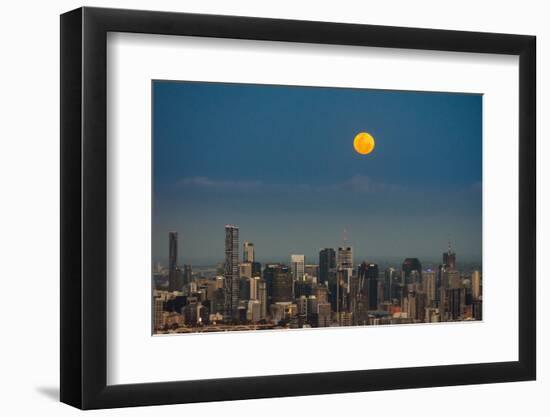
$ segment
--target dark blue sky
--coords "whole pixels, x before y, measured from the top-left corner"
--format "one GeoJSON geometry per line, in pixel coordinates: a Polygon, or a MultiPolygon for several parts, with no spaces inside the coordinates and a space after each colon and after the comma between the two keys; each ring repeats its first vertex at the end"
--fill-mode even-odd
{"type": "Polygon", "coordinates": [[[460,259],[481,260],[482,99],[480,95],[352,89],[185,82],[153,81],[153,260],[165,261],[168,251],[168,231],[175,230],[180,234],[179,257],[181,263],[203,264],[222,260],[224,255],[224,224],[240,225],[241,239],[254,242],[259,261],[285,260],[293,253],[304,253],[314,264],[319,248],[339,246],[345,228],[349,243],[354,246],[355,262],[389,256],[439,259],[450,238],[460,259]],[[358,155],[353,148],[353,137],[362,130],[372,133],[377,145],[370,155],[358,155]]]}

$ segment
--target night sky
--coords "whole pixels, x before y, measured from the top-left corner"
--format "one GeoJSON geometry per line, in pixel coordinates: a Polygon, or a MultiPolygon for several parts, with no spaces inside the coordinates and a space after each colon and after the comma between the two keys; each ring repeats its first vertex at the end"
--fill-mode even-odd
{"type": "Polygon", "coordinates": [[[346,228],[348,243],[354,247],[355,262],[386,257],[415,257],[438,260],[450,239],[459,260],[480,261],[482,234],[482,95],[353,89],[162,81],[153,81],[153,261],[165,263],[168,255],[168,232],[174,230],[179,233],[179,263],[202,265],[222,261],[224,257],[224,224],[234,224],[240,227],[240,241],[254,241],[258,261],[288,261],[291,253],[306,254],[306,263],[318,263],[318,248],[339,246],[346,228]],[[353,150],[353,138],[361,131],[369,132],[376,139],[376,147],[370,155],[360,155],[353,150]]]}

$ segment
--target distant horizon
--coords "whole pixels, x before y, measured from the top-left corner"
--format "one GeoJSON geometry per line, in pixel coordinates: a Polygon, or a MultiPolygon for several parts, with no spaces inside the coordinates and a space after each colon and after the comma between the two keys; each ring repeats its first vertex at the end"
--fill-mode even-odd
{"type": "MultiPolygon", "coordinates": [[[[405,258],[418,258],[422,264],[441,264],[443,253],[448,249],[445,246],[438,254],[409,254],[405,255],[393,254],[371,254],[367,256],[361,256],[351,241],[345,244],[353,248],[354,264],[359,264],[363,262],[384,263],[395,262],[402,263],[405,258]]],[[[345,245],[342,243],[332,246],[320,247],[316,254],[308,253],[304,251],[300,252],[294,252],[283,255],[269,255],[263,256],[260,249],[253,240],[246,240],[254,244],[255,250],[255,260],[263,265],[267,263],[278,263],[289,264],[291,255],[296,254],[305,255],[305,264],[319,264],[319,251],[326,248],[331,248],[337,251],[337,248],[345,245]]],[[[193,266],[214,266],[224,262],[224,252],[217,257],[191,258],[186,258],[185,253],[181,251],[182,242],[178,231],[178,264],[181,266],[185,264],[190,264],[193,266]]],[[[482,261],[482,255],[477,258],[473,256],[469,257],[456,253],[451,241],[451,248],[457,257],[457,264],[467,264],[478,263],[481,267],[482,261]]],[[[160,262],[164,266],[168,266],[168,256],[157,258],[153,260],[153,266],[160,262]]],[[[239,258],[241,262],[243,253],[242,247],[245,240],[239,242],[239,258]]],[[[168,235],[166,238],[166,246],[168,249],[168,235]]]]}

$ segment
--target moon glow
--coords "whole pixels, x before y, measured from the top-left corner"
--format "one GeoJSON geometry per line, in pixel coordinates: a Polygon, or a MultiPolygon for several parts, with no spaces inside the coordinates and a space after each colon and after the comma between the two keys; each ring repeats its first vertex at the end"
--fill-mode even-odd
{"type": "Polygon", "coordinates": [[[372,135],[366,132],[359,132],[355,137],[353,143],[354,148],[356,152],[362,155],[366,155],[370,153],[374,150],[375,146],[375,141],[372,135]]]}

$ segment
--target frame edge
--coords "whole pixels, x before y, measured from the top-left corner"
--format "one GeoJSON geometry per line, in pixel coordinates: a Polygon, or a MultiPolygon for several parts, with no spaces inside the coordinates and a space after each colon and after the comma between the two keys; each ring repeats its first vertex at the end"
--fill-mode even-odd
{"type": "Polygon", "coordinates": [[[83,13],[81,8],[60,15],[60,190],[60,336],[60,401],[78,408],[82,408],[82,349],[81,330],[82,304],[81,299],[82,281],[81,268],[82,264],[81,251],[81,198],[82,194],[81,175],[81,156],[82,152],[81,139],[82,115],[82,19],[83,13]]]}
{"type": "Polygon", "coordinates": [[[162,12],[148,12],[117,9],[83,8],[61,15],[61,242],[61,401],[82,409],[106,408],[323,394],[532,380],[536,378],[535,266],[525,266],[536,259],[531,250],[536,247],[536,173],[533,159],[536,153],[535,38],[531,36],[496,34],[314,22],[162,12]],[[432,368],[414,368],[239,378],[219,380],[180,381],[106,386],[106,352],[106,286],[101,274],[106,262],[106,108],[105,35],[110,30],[139,32],[142,27],[143,33],[244,38],[258,36],[264,40],[279,40],[356,45],[394,45],[400,41],[390,36],[392,31],[412,35],[402,47],[410,49],[435,49],[520,55],[520,271],[529,277],[520,281],[519,362],[443,366],[432,368]],[[299,381],[312,383],[309,389],[298,389],[299,381]],[[438,41],[427,36],[437,32],[442,35],[438,41]],[[477,35],[481,37],[481,44],[472,45],[477,35]],[[399,371],[403,374],[401,381],[393,379],[399,371]],[[458,373],[449,377],[450,370],[458,373]],[[354,37],[364,30],[365,35],[354,37]]]}

